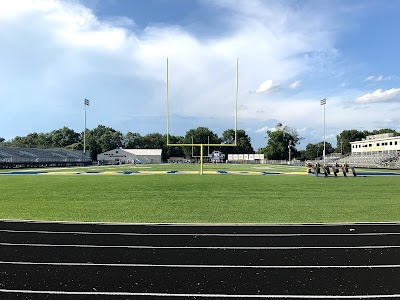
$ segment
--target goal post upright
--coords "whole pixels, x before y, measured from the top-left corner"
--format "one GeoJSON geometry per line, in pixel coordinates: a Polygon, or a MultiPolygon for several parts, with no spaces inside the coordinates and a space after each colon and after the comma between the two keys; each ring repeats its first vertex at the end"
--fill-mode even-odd
{"type": "Polygon", "coordinates": [[[167,57],[166,66],[166,108],[167,116],[166,120],[167,132],[167,146],[169,146],[169,89],[169,74],[168,63],[168,59],[167,57]]]}
{"type": "Polygon", "coordinates": [[[238,106],[238,57],[236,60],[236,74],[235,107],[234,132],[234,142],[230,144],[221,144],[199,143],[193,143],[193,139],[191,144],[178,144],[170,143],[169,138],[169,61],[167,57],[166,64],[166,111],[167,115],[166,117],[167,137],[166,135],[167,142],[167,146],[192,146],[190,147],[199,146],[200,148],[200,175],[203,175],[203,146],[226,147],[237,147],[237,128],[238,106]]]}
{"type": "Polygon", "coordinates": [[[235,100],[235,117],[234,130],[235,134],[234,145],[232,146],[237,146],[237,125],[238,107],[238,71],[238,57],[236,60],[236,83],[235,100]]]}

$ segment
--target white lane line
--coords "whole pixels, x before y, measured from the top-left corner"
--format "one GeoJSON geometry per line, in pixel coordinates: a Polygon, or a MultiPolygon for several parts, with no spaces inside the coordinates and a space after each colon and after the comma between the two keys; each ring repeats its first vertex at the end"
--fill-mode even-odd
{"type": "Polygon", "coordinates": [[[385,245],[373,246],[369,245],[359,246],[309,246],[287,247],[283,246],[269,247],[247,247],[245,246],[241,247],[219,246],[157,246],[145,245],[147,246],[139,245],[93,245],[89,244],[85,245],[83,244],[79,245],[67,244],[50,244],[16,243],[0,243],[0,246],[16,246],[39,247],[65,247],[88,248],[117,248],[140,249],[204,249],[243,250],[290,250],[313,249],[379,249],[396,248],[400,248],[400,245],[385,245]]]}
{"type": "Polygon", "coordinates": [[[52,262],[32,262],[10,261],[0,261],[0,264],[21,265],[35,265],[58,266],[78,266],[113,267],[141,267],[164,268],[219,268],[217,269],[225,268],[230,269],[230,268],[253,269],[331,269],[358,268],[356,269],[365,268],[369,269],[376,268],[399,268],[400,266],[395,264],[391,265],[341,265],[343,266],[331,265],[300,266],[292,265],[291,266],[285,265],[270,265],[272,266],[264,265],[185,265],[180,264],[176,265],[172,264],[132,264],[92,263],[76,263],[70,262],[66,263],[52,262]]]}
{"type": "Polygon", "coordinates": [[[184,294],[162,293],[145,293],[123,292],[83,292],[53,291],[24,290],[1,289],[0,290],[1,293],[10,293],[33,294],[40,294],[63,295],[75,295],[118,296],[141,296],[164,297],[185,297],[208,298],[259,298],[266,299],[270,298],[287,299],[359,299],[368,299],[391,298],[399,298],[400,294],[371,295],[353,295],[349,296],[337,295],[245,295],[217,294],[184,294]]]}
{"type": "Polygon", "coordinates": [[[112,232],[89,232],[81,231],[77,232],[71,231],[53,231],[31,230],[14,230],[0,229],[0,232],[17,233],[27,233],[50,234],[63,234],[86,235],[110,235],[133,236],[215,236],[238,237],[282,237],[305,236],[373,236],[396,235],[400,235],[400,232],[364,233],[309,233],[304,234],[300,233],[276,234],[272,233],[258,234],[239,233],[235,234],[213,233],[134,233],[112,232]]]}

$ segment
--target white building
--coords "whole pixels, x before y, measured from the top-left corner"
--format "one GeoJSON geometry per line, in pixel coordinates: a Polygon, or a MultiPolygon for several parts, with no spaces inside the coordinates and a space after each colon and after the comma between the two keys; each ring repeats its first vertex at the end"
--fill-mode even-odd
{"type": "Polygon", "coordinates": [[[111,150],[97,155],[97,160],[102,163],[106,164],[125,163],[136,163],[147,164],[149,163],[154,164],[158,164],[162,162],[162,149],[128,149],[116,148],[118,149],[111,150]]]}
{"type": "Polygon", "coordinates": [[[384,133],[386,134],[381,134],[368,136],[364,139],[360,141],[350,142],[352,154],[382,154],[394,152],[400,152],[400,136],[393,137],[393,133],[384,133]]]}

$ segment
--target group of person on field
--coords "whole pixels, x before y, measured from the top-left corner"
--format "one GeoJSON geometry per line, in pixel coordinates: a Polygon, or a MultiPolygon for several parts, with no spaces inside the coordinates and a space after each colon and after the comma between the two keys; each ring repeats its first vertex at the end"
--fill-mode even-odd
{"type": "MultiPolygon", "coordinates": [[[[344,177],[346,177],[349,172],[349,166],[347,163],[343,163],[340,167],[337,162],[332,165],[332,172],[335,177],[337,177],[340,170],[340,168],[342,172],[344,177]]],[[[323,171],[325,177],[327,177],[332,173],[328,164],[324,163],[322,167],[322,171],[323,171]]],[[[314,167],[315,175],[319,176],[321,170],[321,166],[319,162],[314,163],[314,167]]],[[[356,176],[355,167],[351,168],[353,176],[356,176]]],[[[309,164],[305,164],[308,169],[310,172],[309,165],[309,164]]]]}

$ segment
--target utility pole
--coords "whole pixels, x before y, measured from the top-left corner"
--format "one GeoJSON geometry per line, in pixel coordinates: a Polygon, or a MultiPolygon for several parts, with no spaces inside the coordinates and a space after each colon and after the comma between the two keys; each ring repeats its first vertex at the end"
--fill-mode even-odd
{"type": "Polygon", "coordinates": [[[289,159],[288,164],[291,164],[291,152],[292,144],[293,140],[289,140],[288,150],[289,152],[289,159]]]}

